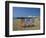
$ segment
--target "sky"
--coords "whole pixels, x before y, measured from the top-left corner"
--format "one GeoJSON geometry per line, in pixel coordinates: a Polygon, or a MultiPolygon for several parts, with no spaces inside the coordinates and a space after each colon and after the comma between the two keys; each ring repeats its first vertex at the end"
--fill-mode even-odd
{"type": "Polygon", "coordinates": [[[33,8],[21,7],[13,7],[13,17],[25,16],[27,17],[28,16],[40,16],[40,8],[33,8]]]}

